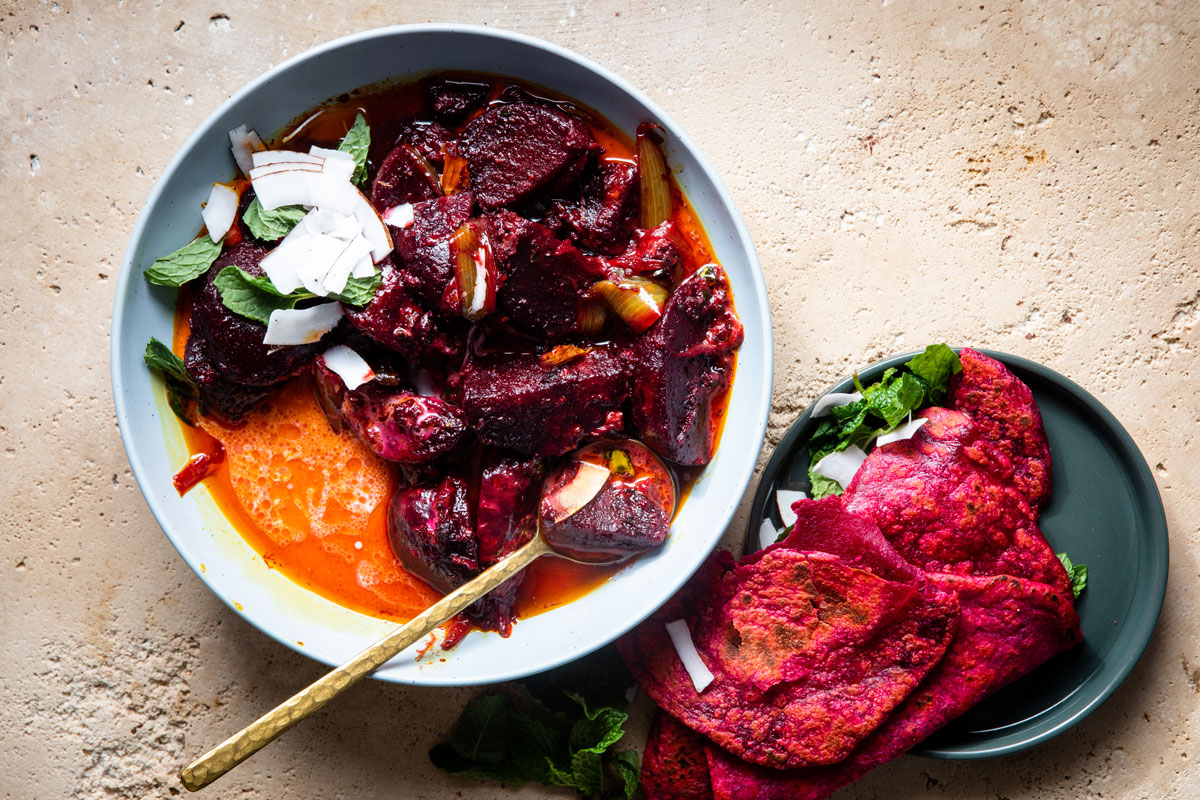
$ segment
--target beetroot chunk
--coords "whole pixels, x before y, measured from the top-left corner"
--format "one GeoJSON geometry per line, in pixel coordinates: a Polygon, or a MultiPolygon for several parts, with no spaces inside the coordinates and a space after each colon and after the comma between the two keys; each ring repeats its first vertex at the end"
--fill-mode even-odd
{"type": "Polygon", "coordinates": [[[423,308],[411,291],[402,282],[400,272],[389,258],[379,264],[382,274],[381,286],[371,301],[361,309],[346,307],[346,317],[352,326],[375,341],[416,362],[435,365],[447,363],[457,367],[463,356],[462,336],[454,331],[452,325],[423,308]]]}
{"type": "Polygon", "coordinates": [[[369,382],[353,390],[348,390],[341,378],[326,367],[322,358],[318,357],[313,366],[318,397],[335,430],[348,429],[381,458],[406,465],[421,465],[430,463],[457,449],[466,439],[468,432],[465,420],[458,408],[438,398],[421,396],[405,390],[390,390],[374,382],[369,382]]]}
{"type": "Polygon", "coordinates": [[[642,229],[637,232],[635,238],[621,255],[608,260],[609,267],[622,274],[650,277],[671,278],[682,259],[676,228],[673,221],[668,220],[652,229],[642,229]]]}
{"type": "MultiPolygon", "coordinates": [[[[490,566],[528,542],[536,532],[538,499],[540,490],[542,467],[541,459],[523,460],[509,456],[499,456],[484,467],[481,477],[476,517],[476,530],[481,566],[490,566]]],[[[476,604],[481,610],[481,616],[493,622],[493,627],[503,636],[509,636],[515,615],[516,595],[524,574],[518,573],[476,604]]]]}
{"type": "Polygon", "coordinates": [[[717,422],[713,415],[732,378],[734,351],[743,340],[743,329],[733,310],[727,279],[721,267],[711,263],[686,278],[673,292],[659,321],[633,345],[633,420],[642,439],[664,457],[682,465],[699,466],[711,461],[717,422]]]}
{"type": "Polygon", "coordinates": [[[409,227],[402,229],[392,228],[403,281],[423,302],[426,308],[457,312],[456,306],[447,308],[444,299],[455,278],[454,257],[449,244],[456,230],[468,220],[474,203],[472,194],[467,191],[418,203],[413,206],[414,221],[409,227]]]}
{"type": "Polygon", "coordinates": [[[231,381],[248,386],[269,386],[308,370],[321,344],[279,347],[262,344],[267,326],[234,313],[224,306],[219,292],[213,282],[222,269],[231,265],[238,266],[252,276],[263,275],[260,263],[269,249],[248,240],[226,248],[201,281],[195,294],[191,320],[192,329],[204,339],[206,353],[213,365],[231,381]]]}
{"type": "Polygon", "coordinates": [[[447,593],[474,577],[479,572],[478,549],[472,528],[467,482],[457,475],[447,474],[436,483],[399,489],[394,494],[389,505],[387,522],[389,541],[394,552],[406,569],[424,580],[438,592],[447,593]]]}
{"type": "Polygon", "coordinates": [[[509,455],[500,455],[484,467],[481,477],[477,514],[477,532],[480,561],[485,566],[493,564],[528,541],[536,531],[537,503],[541,486],[542,464],[540,459],[523,460],[509,455]]]}
{"type": "Polygon", "coordinates": [[[468,123],[458,141],[459,151],[468,161],[472,187],[482,208],[494,209],[562,191],[579,176],[591,152],[598,147],[585,123],[557,109],[533,103],[516,103],[490,108],[468,123]]]}
{"type": "Polygon", "coordinates": [[[481,107],[487,99],[490,92],[489,84],[439,78],[429,82],[427,89],[434,116],[440,120],[452,124],[460,121],[472,112],[481,107]]]}
{"type": "Polygon", "coordinates": [[[400,129],[396,139],[396,144],[406,144],[410,146],[419,154],[432,164],[440,168],[443,163],[443,148],[455,138],[453,132],[437,122],[425,122],[415,121],[405,125],[400,129]]]}
{"type": "Polygon", "coordinates": [[[470,426],[484,442],[529,455],[561,455],[575,448],[584,438],[601,436],[620,431],[625,420],[619,408],[627,395],[627,379],[621,358],[610,347],[595,347],[570,362],[548,365],[536,354],[497,355],[469,363],[463,373],[463,408],[470,426]]]}
{"type": "Polygon", "coordinates": [[[207,355],[204,338],[192,332],[187,341],[184,360],[186,370],[198,385],[200,393],[200,403],[204,413],[216,416],[226,423],[240,423],[251,410],[262,402],[270,393],[270,387],[252,387],[239,384],[231,380],[218,369],[207,355]]]}
{"type": "Polygon", "coordinates": [[[438,177],[426,158],[410,145],[402,143],[395,147],[382,163],[372,183],[370,201],[381,214],[404,203],[417,203],[437,197],[441,193],[438,177]]]}
{"type": "Polygon", "coordinates": [[[488,230],[500,268],[502,283],[496,295],[497,308],[508,316],[514,326],[528,334],[549,339],[560,339],[580,333],[580,306],[591,285],[605,277],[596,259],[586,256],[571,244],[558,239],[544,226],[506,210],[487,217],[488,230]]]}
{"type": "Polygon", "coordinates": [[[557,201],[551,207],[547,224],[559,228],[561,233],[579,245],[595,252],[615,256],[625,251],[635,229],[640,205],[638,172],[636,165],[626,161],[602,160],[585,176],[578,202],[557,201]]]}

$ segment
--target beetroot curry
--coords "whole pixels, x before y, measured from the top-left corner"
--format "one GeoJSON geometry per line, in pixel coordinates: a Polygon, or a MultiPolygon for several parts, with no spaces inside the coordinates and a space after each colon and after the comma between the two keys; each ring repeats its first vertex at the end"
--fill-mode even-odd
{"type": "MultiPolygon", "coordinates": [[[[181,286],[174,350],[183,355],[179,372],[152,361],[167,376],[173,407],[186,418],[193,461],[176,482],[181,490],[202,479],[232,522],[273,567],[338,603],[378,615],[404,620],[528,541],[540,525],[609,554],[631,555],[662,544],[686,485],[714,455],[742,334],[725,273],[713,259],[699,223],[668,175],[657,127],[643,123],[632,143],[598,114],[541,89],[486,76],[439,74],[417,82],[369,88],[319,107],[269,147],[244,127],[231,132],[234,154],[247,179],[215,185],[204,215],[208,233],[155,265],[188,264],[179,280],[149,280],[181,286]],[[199,270],[178,255],[189,249],[205,252],[199,270]]],[[[514,619],[562,602],[613,572],[541,562],[466,612],[472,626],[508,635],[514,619]]]]}

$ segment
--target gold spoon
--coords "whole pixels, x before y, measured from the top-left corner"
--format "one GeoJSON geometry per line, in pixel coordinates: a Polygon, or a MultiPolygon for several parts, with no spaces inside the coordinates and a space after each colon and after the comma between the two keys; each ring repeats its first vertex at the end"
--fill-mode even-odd
{"type": "MultiPolygon", "coordinates": [[[[577,541],[577,533],[558,526],[595,497],[611,476],[610,469],[579,461],[569,461],[560,468],[561,482],[548,477],[546,486],[554,485],[553,491],[543,495],[537,520],[537,534],[526,544],[453,591],[402,626],[370,646],[333,671],[296,694],[188,765],[179,773],[183,784],[190,792],[204,788],[378,668],[516,574],[542,555],[552,554],[581,564],[600,565],[616,563],[657,545],[653,542],[613,547],[618,541],[600,539],[577,541]]],[[[664,522],[668,525],[678,499],[671,475],[655,454],[641,442],[604,440],[584,448],[576,454],[619,452],[625,457],[625,466],[652,477],[658,489],[656,499],[667,512],[664,522]]]]}
{"type": "Polygon", "coordinates": [[[596,565],[621,561],[626,556],[582,559],[573,557],[553,548],[540,533],[530,541],[468,582],[454,590],[404,625],[366,648],[350,660],[271,710],[185,767],[179,774],[184,786],[191,791],[202,789],[268,744],[298,722],[317,711],[350,687],[516,574],[542,555],[553,554],[576,562],[596,565]]]}

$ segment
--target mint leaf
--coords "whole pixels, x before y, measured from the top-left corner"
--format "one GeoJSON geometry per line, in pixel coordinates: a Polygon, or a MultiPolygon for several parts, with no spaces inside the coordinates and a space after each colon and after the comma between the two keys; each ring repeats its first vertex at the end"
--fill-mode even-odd
{"type": "Polygon", "coordinates": [[[945,344],[941,343],[928,346],[923,353],[916,355],[906,365],[916,377],[920,378],[929,387],[930,393],[928,400],[930,404],[941,401],[948,390],[951,377],[962,371],[961,362],[957,354],[945,344]]]}
{"type": "Polygon", "coordinates": [[[1056,554],[1065,569],[1069,579],[1074,596],[1077,599],[1086,587],[1088,570],[1086,565],[1080,564],[1074,564],[1067,554],[1065,552],[1056,554]]]}
{"type": "Polygon", "coordinates": [[[627,750],[618,753],[614,753],[608,762],[621,779],[623,785],[621,793],[613,796],[621,797],[625,800],[633,800],[640,783],[640,759],[636,751],[627,750]]]}
{"type": "Polygon", "coordinates": [[[213,282],[221,297],[224,306],[235,313],[265,325],[268,324],[271,313],[276,310],[293,308],[298,301],[305,298],[300,295],[281,296],[265,276],[251,276],[236,266],[231,265],[222,269],[213,282]]]}
{"type": "Polygon", "coordinates": [[[255,197],[248,206],[242,218],[251,234],[258,239],[269,242],[275,241],[286,236],[307,213],[303,207],[298,205],[284,206],[268,211],[263,208],[259,199],[255,197]]]}
{"type": "Polygon", "coordinates": [[[382,281],[382,273],[377,270],[375,274],[366,278],[349,278],[342,292],[338,294],[331,294],[328,299],[334,299],[349,305],[360,307],[365,305],[373,299],[382,281]]]}
{"type": "Polygon", "coordinates": [[[191,387],[195,388],[195,382],[187,371],[184,362],[166,345],[152,336],[145,349],[144,359],[147,366],[164,374],[164,376],[182,382],[191,387]]]}
{"type": "Polygon", "coordinates": [[[193,409],[195,403],[200,400],[199,389],[195,381],[187,371],[184,362],[163,343],[152,337],[148,343],[144,355],[144,360],[148,367],[162,374],[167,390],[168,405],[178,418],[190,426],[195,424],[193,409]]]}
{"type": "Polygon", "coordinates": [[[506,694],[491,694],[478,697],[469,702],[452,733],[449,744],[460,756],[471,761],[496,764],[506,760],[510,752],[509,745],[512,738],[512,702],[506,694]]]}
{"type": "Polygon", "coordinates": [[[157,259],[144,272],[146,279],[153,284],[172,287],[178,287],[204,274],[221,253],[221,243],[213,243],[209,235],[205,234],[168,255],[157,259]]]}
{"type": "Polygon", "coordinates": [[[464,758],[450,745],[440,744],[430,750],[429,757],[433,764],[444,771],[463,778],[497,782],[507,787],[515,787],[525,783],[527,779],[516,764],[502,762],[498,764],[485,764],[464,758]]]}
{"type": "MultiPolygon", "coordinates": [[[[606,663],[619,658],[611,647],[583,661],[591,663],[565,667],[534,677],[524,686],[525,694],[514,699],[498,692],[470,700],[447,742],[431,749],[430,760],[438,767],[459,776],[495,781],[511,787],[526,781],[573,788],[585,796],[631,798],[640,774],[636,753],[611,753],[612,746],[623,737],[627,713],[613,706],[596,702],[595,695],[587,696],[561,685],[564,676],[600,675],[606,663]],[[540,696],[541,690],[552,688],[557,700],[544,704],[540,696]]],[[[608,680],[601,677],[592,683],[573,683],[578,687],[607,689],[608,680]]],[[[631,681],[616,694],[622,698],[631,681]]],[[[629,677],[622,663],[619,673],[629,677]]]]}
{"type": "Polygon", "coordinates": [[[367,174],[366,165],[371,137],[369,126],[366,123],[364,116],[360,113],[356,117],[355,121],[339,145],[338,150],[350,154],[354,159],[356,166],[351,178],[354,184],[361,187],[366,182],[367,174]]]}
{"type": "Polygon", "coordinates": [[[856,373],[853,384],[863,396],[861,400],[829,409],[829,416],[821,420],[808,439],[810,497],[816,499],[843,492],[843,488],[835,481],[815,473],[812,468],[828,454],[842,450],[853,444],[866,451],[870,449],[878,435],[894,431],[911,413],[941,401],[945,396],[951,377],[962,369],[956,353],[943,343],[928,347],[900,368],[889,368],[872,384],[864,387],[856,373]]]}

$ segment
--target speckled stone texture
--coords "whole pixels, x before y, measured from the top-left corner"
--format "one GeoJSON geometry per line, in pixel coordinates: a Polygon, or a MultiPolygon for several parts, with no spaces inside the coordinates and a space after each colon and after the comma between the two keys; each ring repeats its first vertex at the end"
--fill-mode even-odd
{"type": "MultiPolygon", "coordinates": [[[[1040,360],[1094,392],[1123,422],[1143,449],[1162,491],[1171,531],[1171,583],[1161,622],[1141,664],[1111,700],[1073,731],[1031,752],[993,761],[953,763],[905,757],[871,774],[840,798],[1200,798],[1200,614],[1200,280],[1197,276],[1199,212],[1200,6],[1189,3],[886,2],[693,4],[620,2],[444,3],[8,2],[0,11],[3,63],[0,79],[0,476],[0,794],[5,798],[158,798],[180,794],[178,767],[323,671],[240,621],[191,573],[156,526],[132,479],[114,421],[107,360],[110,309],[121,252],[152,185],[183,140],[221,101],[262,70],[315,44],[371,27],[430,19],[482,22],[544,37],[592,58],[640,86],[689,131],[730,186],[760,251],[774,311],[777,369],[768,447],[818,391],[855,366],[939,339],[995,348],[1040,360]]],[[[209,789],[212,799],[568,797],[532,786],[516,792],[439,775],[425,757],[472,692],[408,688],[368,682],[209,789]]],[[[727,539],[739,540],[747,502],[727,539]]]]}

